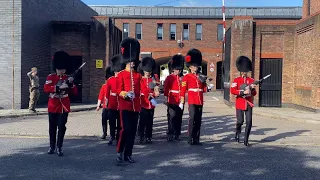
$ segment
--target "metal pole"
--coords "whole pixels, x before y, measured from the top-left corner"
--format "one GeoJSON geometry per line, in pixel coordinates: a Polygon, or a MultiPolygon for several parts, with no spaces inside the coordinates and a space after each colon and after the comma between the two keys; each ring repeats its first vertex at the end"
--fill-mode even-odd
{"type": "Polygon", "coordinates": [[[15,63],[14,54],[15,54],[14,47],[15,43],[14,45],[15,36],[14,32],[15,28],[14,29],[15,22],[14,17],[15,19],[14,3],[15,4],[14,0],[13,0],[13,4],[12,2],[13,7],[11,8],[13,8],[12,27],[12,109],[16,108],[15,107],[14,91],[15,87],[14,89],[14,80],[15,76],[14,69],[15,68],[14,63],[15,63]]]}
{"type": "Polygon", "coordinates": [[[222,7],[223,21],[223,59],[224,61],[225,53],[225,46],[226,40],[225,36],[226,32],[226,27],[225,12],[225,0],[222,0],[222,7]]]}

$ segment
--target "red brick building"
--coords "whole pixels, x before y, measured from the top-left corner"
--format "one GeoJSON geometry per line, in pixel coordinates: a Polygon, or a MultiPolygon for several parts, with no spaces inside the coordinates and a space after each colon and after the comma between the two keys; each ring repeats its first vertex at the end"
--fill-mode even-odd
{"type": "Polygon", "coordinates": [[[319,43],[315,37],[320,35],[317,28],[319,4],[317,0],[304,1],[304,7],[254,8],[227,8],[227,37],[225,59],[223,59],[223,53],[222,42],[223,36],[221,8],[154,7],[102,6],[90,6],[101,15],[97,19],[109,17],[118,29],[122,30],[123,38],[128,36],[138,38],[142,46],[141,53],[152,55],[160,65],[166,63],[175,54],[180,53],[185,54],[191,48],[197,48],[202,51],[204,61],[203,72],[214,79],[216,89],[224,89],[225,100],[229,104],[233,104],[234,98],[229,92],[229,82],[238,75],[235,64],[235,58],[243,54],[253,59],[254,69],[252,76],[257,79],[262,77],[268,73],[272,74],[271,78],[263,83],[255,100],[255,104],[259,106],[272,107],[296,106],[317,112],[320,108],[319,71],[319,63],[316,51],[319,43]],[[214,71],[209,71],[212,66],[214,71]],[[304,19],[302,19],[302,11],[304,19]]]}
{"type": "Polygon", "coordinates": [[[261,85],[254,103],[260,106],[271,107],[280,107],[284,106],[297,107],[317,112],[320,112],[320,59],[319,55],[320,45],[320,40],[316,37],[320,37],[320,4],[318,0],[305,0],[303,8],[303,19],[291,22],[267,21],[257,21],[251,16],[242,16],[234,17],[230,27],[227,32],[227,40],[226,57],[224,62],[227,76],[225,83],[225,101],[229,103],[234,103],[234,97],[229,95],[229,89],[228,84],[239,74],[236,69],[235,60],[239,55],[245,55],[253,59],[254,66],[253,77],[257,79],[271,73],[273,75],[261,85]]]}

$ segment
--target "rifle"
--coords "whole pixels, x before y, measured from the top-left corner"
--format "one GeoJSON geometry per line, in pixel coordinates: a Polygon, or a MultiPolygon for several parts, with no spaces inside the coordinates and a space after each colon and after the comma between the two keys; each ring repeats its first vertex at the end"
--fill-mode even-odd
{"type": "MultiPolygon", "coordinates": [[[[243,91],[249,90],[251,91],[252,90],[251,85],[253,84],[258,85],[262,83],[263,81],[271,76],[271,74],[270,74],[268,75],[267,75],[261,79],[253,82],[249,84],[245,84],[245,83],[240,86],[240,91],[245,92],[243,91]]],[[[250,94],[244,95],[243,96],[243,97],[247,97],[251,95],[251,92],[250,94]]]]}
{"type": "Polygon", "coordinates": [[[68,79],[64,80],[59,80],[57,84],[58,88],[59,87],[64,83],[69,84],[67,85],[71,84],[69,81],[69,77],[75,78],[75,77],[78,73],[83,67],[86,63],[85,61],[75,72],[68,76],[68,79]]]}

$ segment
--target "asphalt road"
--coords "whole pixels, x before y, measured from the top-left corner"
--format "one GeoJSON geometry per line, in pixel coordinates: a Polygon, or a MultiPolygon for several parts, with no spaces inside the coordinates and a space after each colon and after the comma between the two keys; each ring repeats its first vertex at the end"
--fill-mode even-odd
{"type": "Polygon", "coordinates": [[[48,123],[47,116],[41,116],[7,119],[1,119],[0,124],[0,178],[5,180],[18,179],[24,180],[75,179],[79,180],[86,179],[112,179],[145,180],[170,179],[177,180],[206,179],[210,180],[217,179],[291,179],[320,179],[320,127],[312,124],[285,121],[255,116],[250,140],[252,146],[246,147],[241,143],[237,143],[233,141],[235,121],[234,110],[228,108],[222,103],[213,98],[209,97],[204,109],[201,137],[204,146],[190,146],[185,142],[187,125],[187,113],[184,117],[182,141],[169,143],[165,141],[165,136],[167,124],[165,107],[160,105],[156,111],[154,125],[154,143],[149,145],[135,145],[133,157],[137,162],[123,166],[115,166],[116,153],[115,146],[108,146],[106,141],[99,140],[101,132],[101,112],[89,111],[70,114],[64,146],[65,157],[45,154],[48,148],[48,123]]]}

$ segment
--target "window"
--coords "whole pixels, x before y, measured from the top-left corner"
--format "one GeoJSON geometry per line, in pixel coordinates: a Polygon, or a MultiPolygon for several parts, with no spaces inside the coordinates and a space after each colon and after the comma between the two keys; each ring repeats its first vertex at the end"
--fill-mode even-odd
{"type": "Polygon", "coordinates": [[[202,40],[202,24],[196,24],[196,40],[202,40]]]}
{"type": "Polygon", "coordinates": [[[129,24],[127,23],[123,23],[123,38],[125,38],[129,37],[129,24]]]}
{"type": "Polygon", "coordinates": [[[136,26],[136,39],[141,40],[142,38],[142,24],[141,23],[137,23],[136,26]]]}
{"type": "Polygon", "coordinates": [[[176,40],[176,24],[170,24],[170,40],[176,40]]]}
{"type": "Polygon", "coordinates": [[[183,40],[189,40],[189,24],[183,24],[183,40]]]}
{"type": "Polygon", "coordinates": [[[218,24],[217,31],[217,40],[219,41],[223,41],[223,24],[218,24]]]}
{"type": "Polygon", "coordinates": [[[163,24],[157,24],[157,40],[163,40],[163,24]]]}

